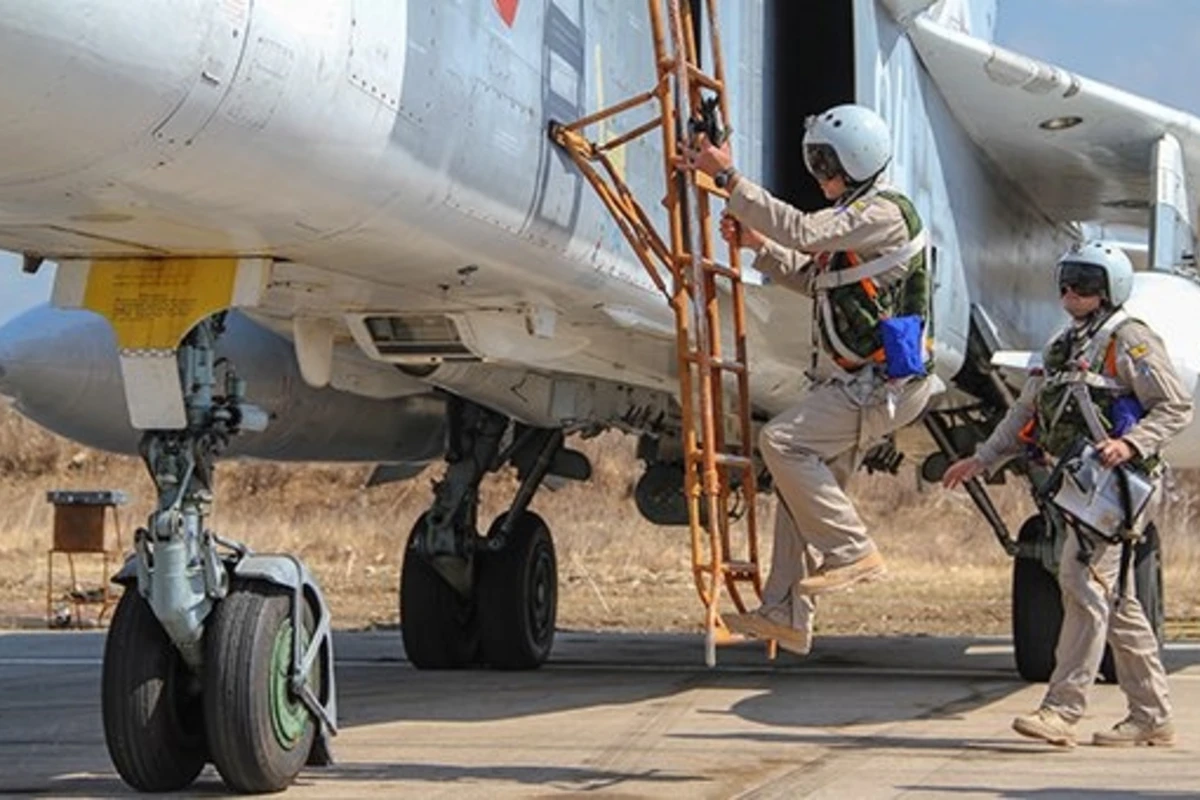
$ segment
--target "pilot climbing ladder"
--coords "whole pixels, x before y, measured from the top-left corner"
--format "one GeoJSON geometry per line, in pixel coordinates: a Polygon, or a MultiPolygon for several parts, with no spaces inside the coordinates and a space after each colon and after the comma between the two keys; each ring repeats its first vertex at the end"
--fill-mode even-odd
{"type": "MultiPolygon", "coordinates": [[[[667,297],[675,315],[686,497],[692,538],[692,564],[696,587],[705,606],[706,662],[715,665],[715,646],[736,640],[719,616],[723,586],[739,612],[746,612],[746,586],[761,598],[763,576],[759,566],[756,495],[743,284],[736,246],[729,249],[726,264],[715,260],[712,200],[729,195],[705,175],[675,166],[681,145],[700,131],[719,140],[729,117],[715,0],[705,0],[707,25],[702,25],[699,1],[648,0],[657,76],[653,89],[568,124],[552,125],[551,137],[567,152],[598,193],[658,289],[667,297]],[[662,237],[628,187],[610,155],[619,147],[661,129],[669,236],[662,237]],[[583,132],[590,126],[656,102],[659,116],[601,144],[587,139],[583,132]],[[700,30],[706,29],[714,73],[705,75],[700,66],[700,30]],[[733,327],[722,332],[721,295],[726,297],[733,327]],[[736,421],[728,437],[725,421],[736,421]],[[734,559],[735,540],[742,559],[734,559]]],[[[774,656],[775,642],[769,642],[769,655],[774,656]]]]}

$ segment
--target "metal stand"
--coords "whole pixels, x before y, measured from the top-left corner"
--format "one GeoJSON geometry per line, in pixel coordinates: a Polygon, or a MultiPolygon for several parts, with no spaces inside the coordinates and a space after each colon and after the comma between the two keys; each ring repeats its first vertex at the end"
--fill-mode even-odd
{"type": "Polygon", "coordinates": [[[127,503],[126,495],[116,491],[49,491],[46,499],[54,505],[52,545],[47,552],[47,577],[46,618],[49,627],[84,627],[83,608],[89,605],[100,605],[94,622],[100,626],[117,599],[110,587],[110,563],[119,563],[122,547],[122,533],[118,506],[127,503]],[[55,581],[54,576],[55,557],[60,554],[66,557],[70,579],[69,600],[73,610],[68,618],[62,619],[54,610],[55,581]],[[79,584],[74,556],[83,554],[101,556],[101,578],[97,589],[86,589],[79,584]],[[113,537],[109,536],[108,520],[111,516],[113,537]]]}

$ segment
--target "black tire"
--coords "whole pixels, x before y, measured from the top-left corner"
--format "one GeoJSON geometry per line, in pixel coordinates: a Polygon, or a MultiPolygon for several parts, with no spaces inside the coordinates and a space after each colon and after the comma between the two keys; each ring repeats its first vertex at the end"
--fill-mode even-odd
{"type": "Polygon", "coordinates": [[[417,669],[458,669],[472,665],[478,651],[479,637],[473,602],[453,589],[429,563],[411,548],[413,537],[424,527],[426,515],[421,515],[410,534],[403,561],[399,588],[401,631],[406,657],[417,669]]]}
{"type": "Polygon", "coordinates": [[[102,674],[102,711],[105,739],[112,762],[123,780],[135,790],[150,792],[176,791],[190,785],[207,762],[202,701],[199,683],[136,588],[126,589],[114,612],[106,640],[102,674]]]}
{"type": "MultiPolygon", "coordinates": [[[[537,668],[549,657],[554,638],[557,602],[557,571],[555,550],[547,524],[535,513],[525,512],[514,527],[504,547],[498,551],[483,550],[478,554],[476,591],[480,621],[480,639],[483,662],[497,669],[520,670],[537,668]]],[[[501,515],[492,524],[488,537],[495,534],[507,515],[501,515]]]]}
{"type": "MultiPolygon", "coordinates": [[[[1056,647],[1063,620],[1063,606],[1057,577],[1045,569],[1041,559],[1023,557],[1019,554],[1014,559],[1011,596],[1012,632],[1017,670],[1023,679],[1032,682],[1046,682],[1054,670],[1056,647]]],[[[1018,534],[1018,543],[1031,545],[1045,538],[1045,521],[1039,514],[1026,519],[1018,534]]]]}
{"type": "MultiPolygon", "coordinates": [[[[1134,549],[1134,574],[1136,595],[1161,647],[1165,632],[1165,606],[1163,589],[1161,543],[1155,524],[1151,522],[1146,527],[1143,538],[1134,549]]],[[[1099,674],[1106,682],[1117,683],[1117,677],[1115,663],[1110,647],[1106,647],[1099,674]]]]}
{"type": "MultiPolygon", "coordinates": [[[[227,597],[218,604],[209,619],[206,641],[204,704],[208,743],[213,761],[229,789],[245,793],[277,792],[288,787],[307,761],[318,725],[306,707],[287,690],[292,641],[291,590],[261,581],[235,580],[227,597]]],[[[302,641],[306,642],[314,627],[312,611],[304,605],[302,641]]],[[[322,697],[325,676],[319,676],[314,692],[322,697]]],[[[321,669],[319,658],[313,668],[321,669]]]]}

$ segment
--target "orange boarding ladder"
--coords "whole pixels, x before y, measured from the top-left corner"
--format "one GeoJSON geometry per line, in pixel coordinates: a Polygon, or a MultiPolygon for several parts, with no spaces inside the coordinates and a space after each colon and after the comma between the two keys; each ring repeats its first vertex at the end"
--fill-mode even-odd
{"type": "MultiPolygon", "coordinates": [[[[729,120],[715,0],[705,0],[713,75],[701,71],[697,35],[702,26],[693,14],[692,3],[679,0],[648,0],[657,76],[654,88],[569,124],[553,124],[550,137],[566,151],[597,192],[654,283],[669,301],[675,315],[686,494],[691,532],[693,576],[705,610],[705,660],[715,666],[717,645],[739,640],[723,622],[719,611],[723,586],[739,612],[747,611],[743,589],[748,585],[760,599],[762,587],[757,531],[756,484],[751,416],[743,283],[737,248],[726,248],[727,264],[715,261],[712,197],[726,199],[729,195],[704,174],[676,167],[675,158],[696,121],[729,120]],[[668,236],[660,235],[609,156],[615,149],[656,130],[661,130],[668,236]],[[657,102],[659,116],[601,144],[585,138],[587,127],[657,102]],[[732,313],[731,348],[723,343],[720,307],[721,294],[727,295],[732,313]],[[735,442],[726,439],[725,421],[733,423],[735,442]],[[737,387],[726,397],[727,376],[737,387]]],[[[768,656],[775,657],[774,641],[768,643],[768,656]]]]}

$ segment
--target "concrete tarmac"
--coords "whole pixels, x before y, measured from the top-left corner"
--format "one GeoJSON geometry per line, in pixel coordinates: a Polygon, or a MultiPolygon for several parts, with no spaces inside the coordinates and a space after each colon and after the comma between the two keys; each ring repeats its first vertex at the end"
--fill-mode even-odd
{"type": "MultiPolygon", "coordinates": [[[[1044,687],[1022,683],[1013,671],[1010,645],[1001,639],[831,637],[820,639],[807,660],[784,654],[772,665],[758,644],[719,649],[719,667],[706,669],[699,636],[560,633],[550,662],[537,672],[418,672],[403,660],[398,631],[335,634],[342,733],[335,739],[337,766],[304,771],[287,797],[408,796],[426,798],[588,797],[593,798],[989,797],[1042,799],[1085,797],[1200,798],[1200,644],[1171,644],[1166,650],[1180,743],[1175,749],[1053,748],[1018,736],[1009,728],[1012,717],[1036,707],[1044,687]]],[[[102,633],[0,632],[0,794],[106,798],[129,793],[108,762],[98,710],[102,633]]],[[[1124,715],[1123,697],[1115,686],[1097,685],[1081,735],[1110,726],[1124,715]]],[[[224,791],[218,775],[209,766],[191,792],[208,795],[224,791]]]]}

